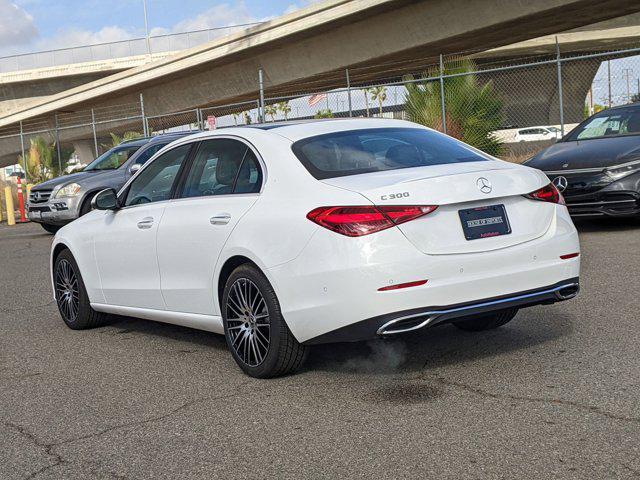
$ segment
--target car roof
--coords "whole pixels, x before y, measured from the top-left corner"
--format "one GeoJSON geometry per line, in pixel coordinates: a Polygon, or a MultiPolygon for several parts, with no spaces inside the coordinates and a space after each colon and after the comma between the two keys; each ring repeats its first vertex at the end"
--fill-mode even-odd
{"type": "Polygon", "coordinates": [[[635,102],[629,104],[614,106],[607,108],[596,113],[608,112],[606,111],[615,110],[636,109],[640,108],[640,102],[635,102]]]}
{"type": "Polygon", "coordinates": [[[164,133],[147,137],[143,137],[130,140],[122,142],[119,146],[142,146],[148,143],[165,142],[170,142],[175,140],[186,136],[195,134],[200,132],[200,130],[191,130],[193,131],[179,132],[174,132],[164,133]]]}
{"type": "Polygon", "coordinates": [[[554,126],[545,126],[539,125],[541,126],[533,126],[521,128],[517,131],[521,131],[533,129],[545,129],[554,128],[554,126]]]}
{"type": "Polygon", "coordinates": [[[246,136],[248,130],[261,131],[268,135],[277,135],[288,139],[294,142],[301,139],[324,134],[344,131],[377,128],[427,128],[417,124],[403,120],[372,118],[344,118],[340,119],[318,119],[278,122],[227,127],[200,133],[188,138],[193,139],[201,139],[214,137],[220,135],[231,135],[246,136]]]}

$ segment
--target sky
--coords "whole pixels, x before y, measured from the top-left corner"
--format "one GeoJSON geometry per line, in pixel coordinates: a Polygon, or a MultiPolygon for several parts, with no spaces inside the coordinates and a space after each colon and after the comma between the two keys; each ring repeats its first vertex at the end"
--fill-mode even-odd
{"type": "MultiPolygon", "coordinates": [[[[144,36],[143,0],[0,0],[0,56],[115,41],[144,36]]],[[[306,6],[315,0],[147,0],[149,24],[152,35],[180,32],[267,20],[306,6]]]]}

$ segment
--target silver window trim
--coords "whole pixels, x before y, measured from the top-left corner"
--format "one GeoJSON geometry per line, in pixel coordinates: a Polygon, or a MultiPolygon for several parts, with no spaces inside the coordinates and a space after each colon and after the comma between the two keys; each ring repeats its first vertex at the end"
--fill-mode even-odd
{"type": "MultiPolygon", "coordinates": [[[[167,145],[161,149],[152,157],[140,168],[136,174],[132,175],[122,188],[117,192],[117,198],[119,199],[121,195],[125,192],[131,183],[154,161],[162,155],[183,146],[190,142],[186,142],[175,145],[171,144],[167,145]],[[165,151],[165,148],[169,146],[172,145],[172,148],[167,148],[165,151]]],[[[151,203],[159,203],[168,201],[169,199],[156,202],[150,202],[138,205],[130,205],[122,206],[119,210],[129,209],[132,207],[137,207],[147,205],[151,203]]],[[[181,170],[179,168],[178,172],[181,170]]]]}
{"type": "Polygon", "coordinates": [[[249,149],[250,149],[258,161],[258,166],[261,170],[262,176],[260,188],[259,192],[255,193],[247,194],[234,193],[219,195],[211,195],[192,197],[178,197],[172,200],[203,198],[222,197],[244,195],[260,195],[263,191],[267,176],[267,171],[265,163],[255,147],[247,140],[242,137],[234,135],[226,134],[224,135],[217,135],[198,139],[197,142],[201,143],[209,141],[214,141],[223,139],[227,139],[239,141],[245,145],[249,149]]]}
{"type": "MultiPolygon", "coordinates": [[[[251,195],[258,195],[262,194],[268,178],[268,170],[262,157],[255,146],[248,140],[237,135],[229,134],[219,134],[221,135],[199,136],[195,138],[188,137],[178,140],[167,145],[158,151],[154,156],[149,159],[135,175],[131,176],[123,186],[117,193],[118,198],[122,195],[137,176],[147,168],[160,156],[169,151],[187,144],[194,144],[209,140],[221,139],[226,138],[240,141],[249,147],[257,158],[262,171],[262,184],[259,192],[251,195]]],[[[143,206],[141,205],[131,205],[121,208],[123,209],[132,207],[143,206]]],[[[239,194],[227,194],[230,195],[241,195],[239,194]]],[[[196,197],[199,198],[210,198],[208,197],[196,197]]]]}

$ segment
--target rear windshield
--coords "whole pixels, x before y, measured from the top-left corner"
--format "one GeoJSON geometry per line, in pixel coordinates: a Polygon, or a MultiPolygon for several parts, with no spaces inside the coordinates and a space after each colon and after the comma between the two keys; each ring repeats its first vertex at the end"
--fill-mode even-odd
{"type": "Polygon", "coordinates": [[[307,138],[294,143],[292,147],[294,153],[311,174],[317,179],[322,179],[381,171],[454,163],[485,161],[491,158],[459,141],[430,130],[414,128],[380,128],[338,132],[307,138]]]}

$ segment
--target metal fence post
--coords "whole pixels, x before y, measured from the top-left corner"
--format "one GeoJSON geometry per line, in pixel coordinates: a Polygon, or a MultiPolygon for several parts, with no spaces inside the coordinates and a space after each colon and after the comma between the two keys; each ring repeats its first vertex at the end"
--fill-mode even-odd
{"type": "Polygon", "coordinates": [[[612,62],[609,60],[611,59],[607,60],[607,65],[608,85],[608,107],[611,108],[612,104],[612,100],[611,79],[611,67],[610,63],[612,62]]]}
{"type": "Polygon", "coordinates": [[[348,67],[345,71],[346,75],[347,88],[348,102],[349,117],[352,117],[352,103],[351,90],[350,81],[349,70],[348,67]]]}
{"type": "Polygon", "coordinates": [[[198,130],[204,130],[204,126],[202,112],[200,108],[198,108],[194,111],[196,111],[196,115],[198,130]]]}
{"type": "Polygon", "coordinates": [[[561,62],[560,49],[557,36],[556,37],[557,68],[558,85],[559,97],[560,121],[561,129],[561,136],[563,137],[565,132],[564,131],[563,93],[562,80],[562,66],[561,62]]]}
{"type": "Polygon", "coordinates": [[[55,112],[54,115],[55,125],[55,129],[56,143],[58,159],[59,172],[60,176],[62,173],[61,150],[59,134],[58,117],[57,112],[55,112]]]}
{"type": "Polygon", "coordinates": [[[444,75],[444,67],[443,56],[444,55],[440,54],[440,85],[441,105],[442,123],[443,129],[443,133],[447,135],[446,116],[446,105],[445,98],[444,75]]]}
{"type": "Polygon", "coordinates": [[[258,73],[259,77],[259,96],[258,119],[259,123],[264,123],[264,89],[263,70],[259,69],[258,73]]]}
{"type": "Polygon", "coordinates": [[[141,115],[143,123],[143,133],[144,137],[148,137],[149,135],[149,131],[147,119],[145,113],[144,100],[143,95],[144,94],[140,93],[140,103],[141,115]]]}
{"type": "Polygon", "coordinates": [[[23,134],[23,123],[24,122],[20,121],[20,135],[21,147],[21,151],[23,162],[23,166],[25,174],[25,179],[28,183],[29,178],[28,177],[28,170],[27,159],[25,155],[24,135],[23,134]]]}
{"type": "Polygon", "coordinates": [[[95,115],[94,109],[92,107],[91,111],[92,123],[92,128],[94,143],[95,154],[96,158],[100,155],[99,154],[97,136],[96,128],[95,115]]]}

